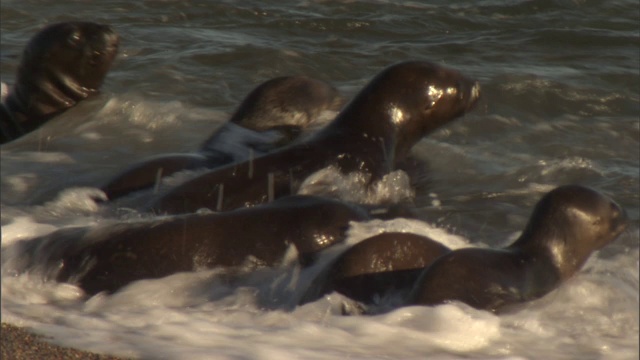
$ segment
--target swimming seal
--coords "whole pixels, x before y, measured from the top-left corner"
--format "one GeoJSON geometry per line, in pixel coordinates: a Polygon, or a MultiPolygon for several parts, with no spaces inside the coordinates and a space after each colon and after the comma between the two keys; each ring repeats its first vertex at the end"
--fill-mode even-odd
{"type": "Polygon", "coordinates": [[[335,291],[357,301],[370,304],[390,293],[411,289],[423,270],[441,256],[451,251],[448,247],[427,237],[409,233],[390,232],[380,234],[361,241],[345,251],[327,266],[325,270],[316,277],[302,298],[300,304],[313,301],[325,294],[335,291]]]}
{"type": "Polygon", "coordinates": [[[358,171],[370,175],[373,182],[393,170],[397,160],[404,158],[416,142],[429,133],[462,115],[473,107],[479,96],[479,83],[465,77],[458,72],[429,62],[413,61],[389,66],[374,78],[338,115],[329,125],[310,138],[251,161],[231,165],[205,173],[173,189],[155,201],[151,206],[151,210],[161,213],[177,213],[192,212],[200,208],[225,210],[262,203],[296,192],[302,181],[311,174],[330,165],[335,166],[345,173],[358,171]]]}
{"type": "Polygon", "coordinates": [[[119,42],[119,37],[110,26],[87,22],[64,22],[48,26],[35,35],[26,46],[21,59],[13,88],[8,94],[0,114],[0,143],[6,143],[34,130],[55,116],[74,106],[85,98],[97,93],[117,53],[119,42]]]}
{"type": "Polygon", "coordinates": [[[627,226],[626,212],[611,199],[590,188],[577,185],[566,185],[552,190],[538,202],[528,223],[521,236],[511,245],[502,249],[465,248],[456,250],[442,256],[425,269],[418,280],[410,296],[410,304],[435,305],[453,301],[461,301],[475,308],[498,312],[507,307],[539,298],[554,290],[563,282],[579,271],[592,253],[616,239],[627,226]]]}
{"type": "Polygon", "coordinates": [[[165,154],[149,158],[131,166],[109,181],[102,188],[110,201],[133,192],[152,187],[160,178],[168,176],[178,171],[205,168],[211,169],[233,162],[245,161],[250,158],[252,151],[254,156],[259,156],[289,143],[297,138],[305,128],[317,123],[325,111],[338,111],[342,100],[337,90],[328,83],[305,76],[286,76],[268,80],[257,87],[243,100],[228,122],[215,131],[201,146],[197,153],[165,154]]]}
{"type": "Polygon", "coordinates": [[[327,247],[344,240],[350,221],[361,221],[369,219],[367,213],[361,209],[338,201],[310,196],[291,196],[265,205],[223,213],[189,214],[131,223],[119,223],[100,226],[62,229],[43,237],[21,242],[19,246],[28,258],[27,271],[43,266],[47,277],[53,277],[57,280],[77,284],[89,295],[103,291],[114,292],[134,280],[160,278],[179,272],[211,268],[221,266],[240,266],[248,262],[264,266],[273,265],[280,261],[291,244],[297,249],[300,261],[303,265],[310,264],[318,252],[327,247]]]}

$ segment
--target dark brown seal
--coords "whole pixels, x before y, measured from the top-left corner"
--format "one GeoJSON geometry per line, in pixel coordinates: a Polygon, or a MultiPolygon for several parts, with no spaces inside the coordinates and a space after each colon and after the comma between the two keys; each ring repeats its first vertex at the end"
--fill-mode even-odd
{"type": "Polygon", "coordinates": [[[381,72],[346,106],[332,123],[309,139],[251,161],[235,164],[206,173],[175,188],[152,204],[152,209],[161,213],[178,213],[191,212],[203,207],[222,210],[254,205],[296,192],[302,181],[311,174],[330,165],[335,166],[345,173],[357,171],[371,175],[374,181],[394,169],[396,161],[405,157],[414,144],[427,134],[459,117],[472,108],[479,96],[479,85],[458,72],[429,62],[415,61],[392,65],[381,72]]]}
{"type": "Polygon", "coordinates": [[[213,169],[234,162],[245,161],[252,156],[259,156],[285,145],[296,139],[305,128],[316,124],[324,111],[338,111],[342,101],[338,91],[331,85],[323,81],[304,76],[286,76],[269,80],[256,87],[241,103],[228,122],[215,131],[201,146],[197,153],[165,154],[152,157],[132,165],[109,181],[102,188],[110,201],[139,190],[151,188],[157,181],[178,171],[205,168],[213,169]]]}
{"type": "Polygon", "coordinates": [[[410,299],[411,304],[435,305],[453,301],[461,301],[475,308],[498,311],[509,305],[515,305],[542,297],[556,288],[563,282],[579,271],[592,253],[616,239],[626,227],[627,220],[625,211],[611,199],[592,189],[576,185],[567,185],[555,189],[547,194],[538,202],[528,223],[521,236],[511,245],[502,249],[467,248],[456,250],[439,258],[423,272],[416,284],[410,299]]]}
{"type": "Polygon", "coordinates": [[[26,253],[27,270],[42,267],[45,272],[58,280],[78,284],[88,295],[103,291],[113,292],[133,281],[163,277],[179,272],[225,266],[239,266],[249,262],[258,265],[273,265],[280,261],[290,245],[294,245],[302,264],[310,264],[319,251],[338,242],[343,241],[350,222],[366,220],[368,216],[364,210],[335,200],[306,196],[291,196],[266,205],[223,213],[191,214],[130,223],[107,224],[102,226],[63,229],[43,237],[20,242],[18,251],[26,253]]]}
{"type": "Polygon", "coordinates": [[[361,241],[341,254],[320,274],[316,278],[303,297],[301,303],[310,302],[325,294],[335,291],[355,300],[370,304],[390,293],[410,289],[426,267],[441,256],[451,251],[448,247],[427,237],[409,233],[390,232],[380,234],[361,241]]]}
{"type": "Polygon", "coordinates": [[[35,35],[28,43],[23,53],[16,77],[16,82],[6,98],[0,116],[1,143],[6,143],[34,130],[55,116],[74,106],[79,102],[97,92],[110,68],[118,50],[119,37],[110,26],[87,22],[64,22],[48,26],[35,35]]]}

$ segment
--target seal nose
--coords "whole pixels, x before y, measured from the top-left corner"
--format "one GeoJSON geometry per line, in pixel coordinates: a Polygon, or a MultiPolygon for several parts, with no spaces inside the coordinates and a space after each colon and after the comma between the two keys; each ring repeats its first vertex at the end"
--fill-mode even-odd
{"type": "Polygon", "coordinates": [[[628,216],[626,210],[615,202],[611,202],[612,216],[611,227],[614,232],[618,233],[623,231],[627,227],[628,223],[628,216]]]}
{"type": "Polygon", "coordinates": [[[113,47],[117,48],[119,44],[120,38],[119,36],[111,26],[107,25],[103,25],[103,33],[107,44],[108,44],[112,47],[113,47]]]}

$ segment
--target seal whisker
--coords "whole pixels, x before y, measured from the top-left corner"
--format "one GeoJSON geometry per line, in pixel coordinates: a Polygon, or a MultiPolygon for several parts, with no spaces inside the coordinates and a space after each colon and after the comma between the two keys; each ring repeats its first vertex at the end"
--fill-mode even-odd
{"type": "Polygon", "coordinates": [[[275,196],[275,191],[274,186],[275,188],[274,174],[275,173],[271,172],[269,173],[268,174],[268,202],[272,202],[274,200],[275,196]]]}
{"type": "Polygon", "coordinates": [[[254,155],[254,151],[251,147],[249,150],[249,163],[248,178],[251,179],[253,178],[254,155]]]}
{"type": "Polygon", "coordinates": [[[295,194],[295,187],[293,174],[293,170],[291,169],[289,169],[289,195],[291,195],[295,194]]]}
{"type": "Polygon", "coordinates": [[[158,192],[159,190],[162,177],[163,169],[161,166],[157,171],[156,174],[154,183],[153,192],[154,194],[158,192]]]}
{"type": "Polygon", "coordinates": [[[224,184],[220,184],[218,188],[218,194],[216,207],[216,211],[220,212],[221,210],[222,212],[223,204],[224,188],[224,184]]]}

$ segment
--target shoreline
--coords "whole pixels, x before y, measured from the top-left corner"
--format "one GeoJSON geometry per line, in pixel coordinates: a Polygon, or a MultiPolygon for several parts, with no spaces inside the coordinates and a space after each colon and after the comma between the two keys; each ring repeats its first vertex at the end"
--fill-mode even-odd
{"type": "Polygon", "coordinates": [[[32,333],[28,330],[17,326],[2,322],[0,332],[0,358],[4,360],[21,360],[44,359],[76,359],[99,360],[130,360],[134,358],[126,358],[105,354],[99,354],[68,347],[59,346],[47,341],[47,337],[32,333]]]}

